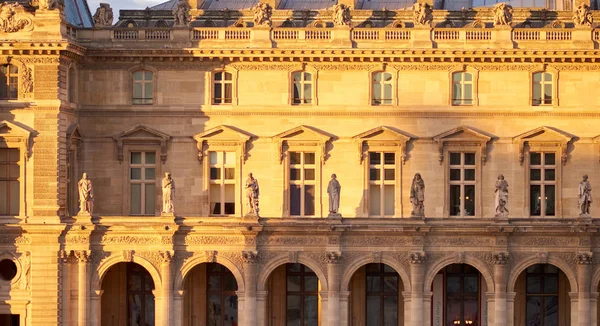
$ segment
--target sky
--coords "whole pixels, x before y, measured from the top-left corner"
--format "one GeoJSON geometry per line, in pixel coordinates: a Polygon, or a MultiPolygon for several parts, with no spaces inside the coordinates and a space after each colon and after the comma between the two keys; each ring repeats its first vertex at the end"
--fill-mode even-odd
{"type": "Polygon", "coordinates": [[[109,3],[113,9],[114,17],[114,22],[118,21],[119,14],[119,10],[126,9],[143,9],[168,1],[166,0],[88,0],[88,4],[92,15],[95,13],[100,3],[109,3]]]}

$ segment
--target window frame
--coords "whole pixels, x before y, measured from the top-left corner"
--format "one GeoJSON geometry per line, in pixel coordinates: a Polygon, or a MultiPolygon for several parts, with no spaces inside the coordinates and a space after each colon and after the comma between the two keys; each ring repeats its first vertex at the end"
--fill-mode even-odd
{"type": "Polygon", "coordinates": [[[397,325],[401,317],[399,316],[405,312],[399,310],[399,306],[400,300],[403,300],[403,295],[400,289],[402,288],[400,275],[391,266],[381,263],[370,263],[365,265],[365,317],[367,320],[369,315],[368,306],[368,296],[379,297],[380,301],[380,318],[381,322],[380,326],[382,326],[385,320],[385,298],[389,296],[396,296],[397,303],[396,308],[396,323],[397,325]],[[369,292],[368,287],[368,276],[376,276],[380,278],[380,292],[369,292]],[[384,289],[385,288],[383,280],[388,277],[396,277],[397,292],[385,292],[384,289]],[[369,265],[379,265],[379,271],[375,272],[369,271],[369,265]],[[391,271],[386,271],[386,266],[393,270],[391,271]]]}
{"type": "Polygon", "coordinates": [[[449,82],[448,105],[455,107],[468,107],[479,106],[478,87],[479,74],[479,70],[473,67],[469,66],[465,66],[460,69],[452,70],[448,73],[449,82]],[[472,83],[472,104],[454,104],[453,93],[454,81],[453,76],[458,73],[467,73],[471,74],[472,78],[471,85],[472,83]]]}
{"type": "Polygon", "coordinates": [[[320,285],[320,281],[318,277],[314,271],[306,265],[298,263],[289,263],[285,264],[286,286],[285,290],[286,308],[286,319],[287,321],[288,308],[287,304],[288,296],[293,295],[300,296],[300,308],[301,314],[300,319],[301,325],[305,325],[304,315],[305,309],[304,301],[305,296],[315,296],[317,300],[317,317],[319,321],[320,319],[319,307],[320,295],[319,291],[320,285]],[[300,286],[300,291],[289,291],[288,286],[288,276],[299,276],[301,281],[300,286]],[[305,276],[315,277],[317,281],[317,291],[305,291],[305,276]],[[289,272],[290,268],[292,264],[296,264],[300,266],[300,272],[289,272]]]}
{"type": "Polygon", "coordinates": [[[239,216],[241,215],[240,211],[242,205],[240,184],[237,180],[241,180],[241,176],[238,172],[241,166],[238,153],[234,148],[230,147],[212,146],[212,148],[207,151],[205,162],[206,169],[204,169],[208,199],[209,211],[208,216],[228,217],[239,216]],[[211,202],[210,193],[212,185],[219,185],[220,193],[221,214],[213,214],[210,206],[211,202]],[[225,153],[233,153],[235,158],[233,165],[227,164],[214,165],[210,163],[210,157],[212,152],[217,153],[221,153],[225,158],[225,153]],[[234,214],[225,214],[225,185],[233,185],[234,189],[234,214]],[[221,178],[217,181],[211,180],[210,171],[214,167],[219,167],[221,170],[221,178]],[[234,179],[225,179],[224,169],[230,167],[234,167],[234,179]]]}
{"type": "MultiPolygon", "coordinates": [[[[481,325],[482,315],[483,315],[482,302],[486,299],[483,296],[483,291],[482,287],[483,283],[483,275],[479,271],[475,272],[471,272],[465,271],[466,266],[477,270],[476,268],[470,265],[462,263],[464,264],[454,264],[448,265],[443,268],[443,302],[444,300],[443,317],[444,321],[447,322],[448,298],[447,299],[448,293],[447,289],[448,279],[448,275],[452,275],[460,277],[461,282],[461,292],[456,292],[455,296],[459,297],[462,299],[472,293],[464,292],[464,281],[465,277],[471,277],[476,276],[478,280],[477,299],[478,303],[477,305],[478,317],[477,324],[481,325]],[[448,267],[452,265],[461,265],[461,273],[456,273],[448,272],[448,267]]],[[[464,318],[464,300],[461,300],[461,313],[464,318]]]]}
{"type": "Polygon", "coordinates": [[[0,132],[0,138],[2,141],[1,148],[14,149],[20,150],[19,157],[20,176],[19,193],[20,198],[19,203],[19,213],[16,215],[12,215],[0,216],[0,222],[6,221],[8,222],[12,220],[12,218],[23,219],[27,217],[29,207],[26,199],[28,194],[26,191],[26,185],[28,182],[27,167],[31,153],[30,146],[30,141],[31,133],[27,130],[21,127],[15,125],[7,121],[2,121],[0,124],[0,130],[8,130],[4,133],[0,132]]]}
{"type": "MultiPolygon", "coordinates": [[[[369,72],[369,105],[372,107],[383,107],[398,106],[398,91],[397,87],[398,81],[398,71],[389,67],[383,67],[383,68],[375,70],[369,72]],[[375,75],[379,73],[383,74],[388,73],[391,75],[391,79],[389,83],[391,85],[392,91],[389,105],[381,103],[377,104],[373,101],[375,101],[375,75]]],[[[382,102],[387,99],[382,98],[385,92],[382,86],[381,90],[382,102]]],[[[389,84],[382,81],[381,85],[389,84]]]]}
{"type": "MultiPolygon", "coordinates": [[[[206,264],[206,278],[205,282],[206,296],[206,307],[207,311],[206,316],[207,320],[205,321],[207,326],[209,323],[208,319],[209,317],[208,310],[209,312],[209,302],[210,304],[209,296],[214,295],[218,295],[220,299],[222,310],[225,305],[225,298],[228,296],[235,296],[238,303],[239,299],[237,293],[239,286],[235,277],[231,271],[226,267],[220,264],[216,263],[210,263],[210,262],[206,264]],[[211,291],[209,285],[211,275],[220,276],[220,287],[219,291],[211,291]],[[236,283],[236,290],[225,290],[225,276],[231,277],[236,283]],[[218,265],[220,266],[220,271],[210,271],[211,264],[218,265]]],[[[221,325],[225,325],[224,320],[226,314],[222,313],[221,316],[221,325]]],[[[236,312],[236,319],[239,323],[239,303],[236,312]]]]}
{"type": "Polygon", "coordinates": [[[10,62],[2,63],[0,66],[7,67],[7,74],[5,74],[6,78],[6,85],[0,85],[0,87],[6,87],[7,98],[0,98],[1,101],[11,101],[18,100],[22,96],[20,88],[21,82],[21,67],[19,67],[19,62],[10,62]],[[10,94],[11,92],[11,77],[16,77],[17,81],[15,86],[16,90],[16,97],[12,98],[10,94]],[[16,71],[15,73],[10,72],[11,67],[15,67],[16,71]]]}
{"type": "Polygon", "coordinates": [[[157,104],[156,98],[157,78],[157,73],[154,69],[149,69],[146,67],[143,67],[132,70],[130,74],[131,76],[131,93],[130,103],[133,105],[149,105],[149,106],[157,104]],[[152,91],[151,98],[144,97],[138,99],[134,97],[135,87],[136,84],[142,84],[142,93],[145,97],[145,84],[151,83],[152,87],[152,91]],[[135,80],[135,74],[142,71],[142,80],[139,82],[135,80]],[[149,81],[145,79],[146,75],[146,71],[152,73],[152,79],[149,81]],[[150,103],[144,102],[150,100],[150,103]],[[140,102],[135,102],[139,100],[140,102]]]}
{"type": "MultiPolygon", "coordinates": [[[[457,217],[462,218],[475,216],[475,211],[473,215],[465,215],[465,211],[466,203],[465,205],[466,193],[465,186],[475,186],[475,199],[474,206],[476,207],[478,196],[477,192],[478,188],[478,176],[477,161],[477,153],[467,150],[463,151],[459,150],[449,150],[447,153],[448,159],[447,168],[448,180],[447,187],[458,186],[460,187],[459,199],[460,199],[459,207],[460,215],[451,215],[451,202],[450,197],[448,197],[449,206],[448,207],[448,215],[451,217],[457,217]],[[475,165],[469,165],[465,164],[465,154],[474,154],[475,158],[474,157],[475,165]],[[465,172],[467,169],[475,171],[474,180],[465,180],[465,172]],[[460,170],[460,180],[452,180],[450,170],[460,170]],[[460,154],[460,163],[456,165],[452,163],[450,158],[452,154],[460,154]]],[[[448,196],[452,193],[448,188],[448,196]]]]}
{"type": "Polygon", "coordinates": [[[214,108],[219,107],[227,107],[234,106],[238,105],[237,87],[238,81],[238,70],[230,66],[226,66],[228,67],[212,70],[207,75],[207,94],[211,94],[206,97],[205,96],[206,100],[205,104],[214,108]],[[231,84],[232,86],[231,103],[215,103],[214,90],[215,92],[215,77],[217,73],[229,73],[232,75],[231,84]]]}
{"type": "Polygon", "coordinates": [[[365,166],[365,191],[366,203],[365,202],[367,216],[373,218],[391,218],[399,215],[402,210],[400,203],[402,196],[399,195],[401,180],[401,164],[399,163],[401,156],[397,147],[381,146],[373,148],[368,148],[365,166]],[[385,206],[384,201],[385,197],[381,195],[384,191],[385,185],[394,185],[394,215],[385,215],[385,206]],[[372,204],[370,192],[372,186],[379,186],[380,189],[380,215],[371,215],[371,206],[372,204]],[[390,153],[394,155],[394,162],[393,166],[395,175],[393,182],[388,182],[391,180],[385,180],[384,171],[386,167],[390,167],[393,165],[385,164],[385,153],[390,153]],[[381,178],[378,180],[370,180],[370,171],[373,167],[381,169],[381,178]],[[370,153],[379,153],[382,164],[371,164],[370,153]]]}
{"type": "Polygon", "coordinates": [[[284,173],[284,209],[283,216],[295,218],[316,218],[323,217],[322,188],[322,152],[319,146],[310,146],[310,144],[295,144],[292,142],[287,142],[283,153],[284,157],[283,161],[284,173]],[[302,213],[305,207],[301,206],[301,215],[291,215],[291,188],[292,182],[290,174],[290,152],[294,152],[315,153],[315,162],[314,166],[315,170],[315,178],[314,182],[315,190],[314,215],[303,215],[302,213]]]}
{"type": "Polygon", "coordinates": [[[290,215],[290,217],[317,217],[317,206],[319,201],[317,199],[317,181],[318,183],[317,167],[319,164],[317,153],[313,150],[305,150],[301,151],[294,150],[288,151],[286,156],[287,174],[289,182],[288,184],[290,215]],[[314,186],[315,196],[314,200],[313,215],[307,215],[305,210],[306,206],[305,186],[314,186]],[[301,191],[300,194],[300,214],[296,215],[292,215],[291,209],[292,203],[292,191],[291,193],[292,186],[300,186],[301,191]],[[296,153],[300,154],[300,164],[292,164],[290,158],[292,153],[296,153]],[[291,170],[294,168],[300,170],[300,179],[294,180],[291,179],[291,170]],[[315,176],[314,180],[307,180],[305,174],[307,169],[313,169],[315,172],[315,176]],[[306,154],[314,154],[314,164],[306,164],[306,154]]]}
{"type": "MultiPolygon", "coordinates": [[[[156,216],[159,211],[163,201],[159,200],[162,191],[158,190],[160,186],[161,167],[160,160],[160,150],[153,146],[126,146],[125,152],[127,153],[127,159],[125,180],[127,181],[125,186],[126,190],[125,195],[127,196],[127,200],[123,201],[125,207],[124,212],[126,216],[132,216],[136,217],[145,216],[156,216]],[[141,187],[142,191],[141,200],[141,214],[131,214],[131,184],[150,184],[153,182],[131,182],[130,174],[132,166],[131,159],[131,154],[136,152],[146,153],[155,152],[155,164],[154,162],[155,176],[154,182],[155,188],[155,199],[154,212],[148,213],[144,211],[145,207],[144,203],[145,199],[144,192],[145,194],[145,187],[141,187]]],[[[144,168],[141,173],[144,181],[145,179],[144,168]]],[[[143,156],[145,160],[145,153],[143,156]]],[[[140,166],[143,168],[146,166],[140,166]]]]}
{"type": "MultiPolygon", "coordinates": [[[[559,106],[559,94],[558,90],[559,84],[559,71],[549,66],[542,70],[532,71],[529,76],[529,104],[530,106],[542,109],[545,107],[554,107],[559,106]],[[534,76],[539,73],[542,73],[542,82],[544,82],[543,78],[543,74],[547,73],[551,75],[552,95],[551,103],[547,104],[539,103],[541,104],[535,104],[533,90],[534,92],[534,76]]],[[[541,83],[542,87],[546,83],[541,83]]],[[[542,93],[543,95],[543,88],[542,93]]]]}
{"type": "Polygon", "coordinates": [[[444,216],[451,218],[481,218],[483,213],[482,198],[482,164],[481,159],[482,147],[475,145],[453,144],[451,143],[444,146],[444,165],[443,163],[444,171],[444,216]],[[452,183],[450,180],[450,153],[458,153],[456,152],[467,153],[475,153],[475,182],[473,183],[475,186],[475,211],[473,216],[465,216],[461,208],[461,215],[450,215],[450,187],[452,183]]]}
{"type": "MultiPolygon", "coordinates": [[[[292,106],[298,106],[300,107],[305,106],[309,107],[318,105],[317,91],[318,77],[318,70],[308,67],[303,68],[305,69],[295,70],[291,71],[288,78],[290,82],[288,104],[292,106]],[[294,87],[296,83],[294,81],[294,73],[302,73],[304,78],[304,73],[308,73],[311,74],[311,79],[310,83],[312,87],[311,88],[311,103],[294,103],[295,98],[294,95],[294,87]]],[[[303,86],[305,82],[303,77],[299,83],[303,86]]],[[[304,88],[302,86],[302,91],[304,88]]]]}
{"type": "MultiPolygon", "coordinates": [[[[561,154],[560,149],[552,146],[548,147],[538,144],[532,143],[534,144],[526,144],[524,153],[525,171],[525,184],[527,185],[524,190],[525,197],[524,206],[524,216],[528,216],[532,218],[555,218],[562,217],[562,205],[561,184],[562,186],[561,177],[562,173],[561,154]],[[547,216],[545,213],[545,204],[541,201],[540,215],[531,215],[531,185],[541,185],[543,187],[544,183],[531,182],[531,167],[532,169],[530,153],[542,153],[542,164],[544,161],[543,154],[548,153],[553,153],[555,156],[555,163],[553,166],[555,170],[555,179],[552,183],[548,183],[548,185],[555,185],[555,214],[547,216]]],[[[540,194],[543,194],[544,189],[540,189],[540,194]]],[[[544,169],[542,165],[542,175],[544,169]]]]}

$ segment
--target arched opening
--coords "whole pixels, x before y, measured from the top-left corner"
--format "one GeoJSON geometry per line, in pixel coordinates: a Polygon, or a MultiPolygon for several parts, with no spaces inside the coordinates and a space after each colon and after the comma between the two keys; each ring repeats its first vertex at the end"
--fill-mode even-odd
{"type": "Polygon", "coordinates": [[[153,292],[155,288],[155,285],[151,275],[144,267],[135,263],[127,262],[122,262],[116,264],[109,269],[103,278],[101,288],[103,292],[101,300],[101,326],[121,325],[125,321],[124,325],[134,325],[155,326],[155,300],[153,292]]]}
{"type": "Polygon", "coordinates": [[[433,293],[432,302],[432,325],[471,325],[476,326],[487,325],[487,302],[485,294],[487,291],[487,286],[485,281],[478,269],[468,264],[451,264],[439,271],[434,278],[431,287],[433,293]]]}
{"type": "Polygon", "coordinates": [[[571,301],[569,295],[570,285],[567,276],[556,266],[549,264],[537,264],[528,267],[520,274],[516,281],[514,289],[516,295],[514,301],[514,325],[535,325],[539,326],[570,325],[571,309],[571,301]]]}
{"type": "Polygon", "coordinates": [[[381,326],[404,325],[404,300],[401,295],[404,288],[403,283],[398,272],[388,265],[380,263],[372,263],[361,267],[354,273],[350,281],[349,288],[350,292],[349,303],[349,316],[351,325],[381,326]]]}
{"type": "Polygon", "coordinates": [[[321,289],[321,283],[314,271],[307,266],[297,263],[287,263],[276,268],[270,275],[266,283],[268,292],[267,303],[267,311],[268,325],[277,326],[297,325],[310,326],[319,326],[321,323],[321,316],[322,312],[321,305],[322,301],[319,292],[321,289]]]}
{"type": "Polygon", "coordinates": [[[228,326],[238,325],[239,321],[238,316],[238,298],[236,292],[238,289],[238,285],[234,275],[227,267],[217,263],[204,263],[196,266],[190,270],[184,281],[183,312],[184,325],[204,325],[215,326],[219,325],[228,326]]]}

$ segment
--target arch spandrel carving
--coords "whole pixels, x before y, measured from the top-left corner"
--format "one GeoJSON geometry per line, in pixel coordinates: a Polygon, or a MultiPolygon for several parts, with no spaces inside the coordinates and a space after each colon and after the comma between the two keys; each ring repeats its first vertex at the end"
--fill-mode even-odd
{"type": "Polygon", "coordinates": [[[428,253],[427,256],[426,272],[424,286],[424,291],[427,291],[431,285],[436,274],[443,268],[452,264],[462,263],[470,265],[476,268],[482,275],[486,283],[487,289],[495,289],[494,285],[493,271],[490,267],[490,264],[483,261],[477,252],[477,254],[469,252],[462,252],[458,253],[454,252],[455,253],[428,253]]]}
{"type": "Polygon", "coordinates": [[[103,278],[111,267],[119,263],[133,262],[143,267],[152,277],[155,287],[154,291],[159,291],[162,287],[162,282],[160,274],[158,270],[151,261],[133,252],[131,260],[127,260],[121,252],[111,252],[110,255],[102,257],[102,253],[92,252],[92,263],[93,270],[90,284],[93,291],[101,291],[103,278]],[[95,255],[101,256],[96,259],[95,255]]]}
{"type": "Polygon", "coordinates": [[[576,266],[576,253],[544,253],[542,256],[538,253],[511,253],[511,261],[513,261],[511,265],[507,286],[507,292],[514,292],[515,284],[518,277],[526,268],[536,264],[545,263],[553,265],[559,268],[568,278],[571,292],[577,292],[578,288],[576,266]]]}
{"type": "Polygon", "coordinates": [[[214,252],[214,258],[209,256],[206,252],[195,252],[194,254],[177,252],[176,255],[176,270],[174,288],[177,291],[182,291],[184,288],[185,278],[192,269],[197,266],[204,263],[215,262],[224,266],[234,275],[238,286],[238,292],[245,292],[245,285],[244,281],[242,253],[240,252],[233,252],[223,251],[223,252],[214,252]]]}
{"type": "MultiPolygon", "coordinates": [[[[342,255],[342,262],[341,291],[349,291],[350,282],[353,276],[358,269],[370,263],[374,263],[372,252],[344,252],[342,255]]],[[[408,253],[382,253],[380,262],[389,266],[398,272],[403,283],[404,291],[411,292],[410,267],[408,264],[408,253]]]]}
{"type": "MultiPolygon", "coordinates": [[[[272,272],[279,266],[289,263],[299,263],[308,267],[314,271],[321,283],[321,292],[328,292],[327,270],[322,268],[322,264],[317,261],[310,255],[303,253],[299,253],[297,261],[292,261],[291,257],[286,253],[283,254],[271,259],[262,266],[258,275],[257,290],[260,291],[265,291],[267,286],[267,282],[272,272]]],[[[326,257],[325,252],[322,256],[326,257]]]]}

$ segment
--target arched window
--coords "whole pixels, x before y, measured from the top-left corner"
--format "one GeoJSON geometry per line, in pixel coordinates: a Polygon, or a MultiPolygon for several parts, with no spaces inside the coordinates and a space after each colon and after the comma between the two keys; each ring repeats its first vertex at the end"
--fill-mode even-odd
{"type": "Polygon", "coordinates": [[[133,73],[133,104],[153,104],[153,72],[145,70],[138,70],[133,73]]]}
{"type": "Polygon", "coordinates": [[[545,72],[539,72],[533,74],[532,97],[532,105],[536,106],[543,105],[553,105],[553,77],[551,73],[545,72]]]}
{"type": "Polygon", "coordinates": [[[209,263],[207,266],[207,280],[206,284],[207,294],[207,317],[206,319],[207,325],[232,325],[237,322],[238,318],[237,314],[238,298],[236,293],[237,289],[237,283],[234,276],[228,269],[221,265],[216,263],[209,263]]]}
{"type": "Polygon", "coordinates": [[[232,104],[233,86],[233,78],[232,73],[223,71],[214,73],[213,82],[213,105],[226,104],[232,104]]]}
{"type": "Polygon", "coordinates": [[[392,74],[388,72],[373,72],[372,87],[372,105],[391,105],[393,101],[393,94],[392,89],[393,83],[392,78],[392,74]]]}
{"type": "Polygon", "coordinates": [[[398,301],[399,275],[394,269],[387,265],[383,264],[368,264],[366,267],[366,315],[367,325],[379,326],[390,325],[398,325],[398,301]]]}
{"type": "Polygon", "coordinates": [[[452,105],[473,105],[473,74],[466,72],[457,72],[452,75],[453,76],[452,99],[452,105]]]}
{"type": "Polygon", "coordinates": [[[282,23],[281,27],[289,27],[287,28],[295,27],[295,26],[294,22],[290,20],[287,20],[282,23]]]}
{"type": "Polygon", "coordinates": [[[155,27],[160,28],[164,28],[168,27],[168,25],[164,20],[160,20],[156,22],[155,27]]]}
{"type": "Polygon", "coordinates": [[[14,65],[9,64],[0,66],[0,99],[6,100],[18,98],[18,67],[14,65]]]}
{"type": "Polygon", "coordinates": [[[125,25],[128,28],[135,28],[137,27],[137,23],[135,21],[131,20],[130,20],[126,22],[125,25]]]}
{"type": "Polygon", "coordinates": [[[559,325],[559,271],[557,267],[547,264],[538,264],[527,268],[526,273],[526,325],[538,325],[542,326],[559,325]]]}
{"type": "Polygon", "coordinates": [[[287,325],[299,325],[314,326],[318,325],[319,304],[318,303],[318,287],[319,281],[315,273],[308,267],[298,263],[286,265],[286,313],[287,325]]]}
{"type": "Polygon", "coordinates": [[[296,105],[303,104],[312,104],[313,96],[312,97],[313,87],[313,75],[309,72],[301,71],[292,73],[293,89],[293,97],[292,104],[296,105]]]}
{"type": "Polygon", "coordinates": [[[205,20],[204,23],[204,27],[216,27],[215,21],[214,23],[212,20],[205,20]]]}

